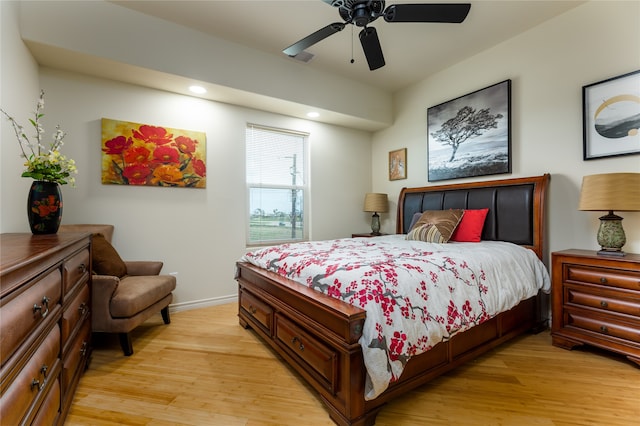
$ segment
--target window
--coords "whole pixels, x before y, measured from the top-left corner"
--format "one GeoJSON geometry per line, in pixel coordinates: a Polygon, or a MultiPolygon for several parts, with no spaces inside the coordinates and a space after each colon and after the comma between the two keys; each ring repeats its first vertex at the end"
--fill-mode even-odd
{"type": "Polygon", "coordinates": [[[307,189],[307,135],[290,131],[267,128],[249,124],[246,131],[246,175],[248,195],[248,245],[259,245],[306,240],[308,235],[305,213],[305,206],[308,202],[307,189]]]}

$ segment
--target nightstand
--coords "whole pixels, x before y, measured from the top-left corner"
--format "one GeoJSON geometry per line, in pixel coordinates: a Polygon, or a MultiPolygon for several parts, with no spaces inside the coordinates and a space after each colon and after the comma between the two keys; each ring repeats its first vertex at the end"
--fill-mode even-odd
{"type": "Polygon", "coordinates": [[[350,237],[354,238],[361,237],[372,237],[379,236],[388,235],[390,234],[382,233],[379,235],[374,235],[371,233],[355,233],[350,237]]]}
{"type": "Polygon", "coordinates": [[[640,255],[628,253],[623,257],[598,256],[595,251],[573,249],[552,253],[552,341],[555,346],[570,349],[579,345],[588,344],[622,354],[640,366],[640,255]]]}

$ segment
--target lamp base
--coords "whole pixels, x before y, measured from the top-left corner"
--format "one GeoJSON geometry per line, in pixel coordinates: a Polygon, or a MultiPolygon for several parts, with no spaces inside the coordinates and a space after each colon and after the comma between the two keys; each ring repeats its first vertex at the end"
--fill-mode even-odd
{"type": "Polygon", "coordinates": [[[600,250],[596,254],[600,256],[619,257],[623,257],[627,254],[624,251],[600,250]]]}
{"type": "Polygon", "coordinates": [[[622,225],[623,218],[614,214],[612,210],[608,214],[600,217],[600,224],[597,235],[597,241],[602,250],[597,253],[600,254],[610,256],[624,256],[624,254],[617,254],[619,253],[623,253],[621,249],[626,242],[626,237],[622,225]]]}
{"type": "Polygon", "coordinates": [[[371,222],[372,235],[376,236],[380,235],[380,218],[376,211],[372,216],[372,224],[371,222]]]}

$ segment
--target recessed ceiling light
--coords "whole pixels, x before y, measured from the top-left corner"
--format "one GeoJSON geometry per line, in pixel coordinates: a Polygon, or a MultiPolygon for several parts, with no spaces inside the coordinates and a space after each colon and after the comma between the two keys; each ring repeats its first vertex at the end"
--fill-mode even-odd
{"type": "Polygon", "coordinates": [[[307,116],[307,117],[311,118],[315,118],[319,117],[320,114],[317,112],[310,112],[306,114],[307,116]]]}
{"type": "Polygon", "coordinates": [[[207,91],[204,87],[195,85],[193,85],[189,87],[189,89],[190,91],[197,94],[203,94],[207,92],[207,91]]]}

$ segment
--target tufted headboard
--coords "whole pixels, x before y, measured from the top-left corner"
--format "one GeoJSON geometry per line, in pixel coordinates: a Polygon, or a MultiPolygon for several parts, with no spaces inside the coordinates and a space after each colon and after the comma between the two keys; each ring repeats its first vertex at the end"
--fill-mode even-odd
{"type": "Polygon", "coordinates": [[[489,208],[482,236],[482,240],[493,240],[506,241],[529,247],[542,259],[544,252],[544,234],[546,189],[549,179],[549,173],[541,176],[434,186],[415,188],[403,188],[399,196],[396,232],[406,234],[414,214],[427,210],[472,209],[489,208]]]}

